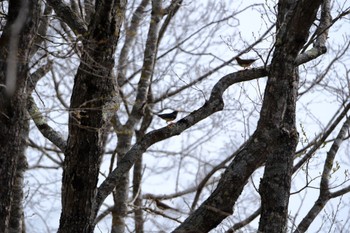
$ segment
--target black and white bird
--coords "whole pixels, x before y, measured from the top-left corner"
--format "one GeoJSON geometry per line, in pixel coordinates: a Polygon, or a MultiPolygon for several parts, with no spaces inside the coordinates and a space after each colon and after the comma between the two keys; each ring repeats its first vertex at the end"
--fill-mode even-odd
{"type": "Polygon", "coordinates": [[[171,112],[173,113],[158,114],[160,115],[156,115],[161,118],[167,122],[169,124],[174,120],[176,119],[178,112],[179,111],[174,110],[176,111],[171,112]]]}

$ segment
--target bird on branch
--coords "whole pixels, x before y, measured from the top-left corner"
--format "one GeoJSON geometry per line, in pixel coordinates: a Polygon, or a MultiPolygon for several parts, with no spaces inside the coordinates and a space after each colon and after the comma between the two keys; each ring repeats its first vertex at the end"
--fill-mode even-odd
{"type": "Polygon", "coordinates": [[[167,124],[171,124],[173,120],[175,120],[177,116],[178,112],[179,111],[174,110],[176,111],[171,112],[173,113],[158,114],[160,115],[156,115],[161,118],[167,122],[167,124]]]}
{"type": "Polygon", "coordinates": [[[239,65],[245,69],[249,68],[252,64],[253,63],[257,60],[259,59],[242,59],[239,57],[237,57],[235,58],[238,64],[239,65]]]}
{"type": "Polygon", "coordinates": [[[157,199],[154,199],[155,202],[157,207],[162,210],[173,210],[178,211],[178,210],[172,207],[171,207],[168,205],[162,202],[157,199]]]}

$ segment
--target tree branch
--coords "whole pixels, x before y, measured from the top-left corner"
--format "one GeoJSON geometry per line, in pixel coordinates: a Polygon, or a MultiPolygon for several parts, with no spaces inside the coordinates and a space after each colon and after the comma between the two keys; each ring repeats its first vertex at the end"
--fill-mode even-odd
{"type": "Polygon", "coordinates": [[[59,17],[69,26],[76,35],[81,34],[79,35],[83,35],[87,33],[87,26],[85,22],[80,18],[78,12],[74,12],[69,6],[62,1],[58,0],[47,0],[48,4],[53,8],[58,16],[59,17]]]}
{"type": "Polygon", "coordinates": [[[313,156],[319,147],[321,147],[328,137],[334,130],[341,121],[347,114],[350,109],[350,103],[348,103],[340,114],[328,128],[324,133],[323,131],[322,137],[318,140],[312,143],[313,145],[311,149],[294,165],[293,169],[293,173],[297,170],[307,161],[313,156]]]}
{"type": "Polygon", "coordinates": [[[342,190],[338,193],[336,192],[331,195],[329,188],[329,179],[332,169],[335,156],[348,131],[350,127],[350,118],[348,118],[343,125],[330,149],[327,154],[326,160],[324,164],[324,168],[322,173],[320,185],[320,192],[319,196],[317,200],[310,210],[300,223],[294,233],[298,233],[305,232],[324,207],[328,201],[332,198],[337,196],[343,194],[344,191],[348,191],[349,187],[342,190]]]}
{"type": "Polygon", "coordinates": [[[28,81],[27,84],[27,89],[28,93],[32,93],[35,88],[38,81],[43,77],[51,70],[53,62],[50,60],[48,60],[46,64],[39,67],[36,71],[29,75],[28,81]]]}
{"type": "Polygon", "coordinates": [[[161,12],[161,1],[152,1],[152,9],[151,20],[149,29],[147,37],[146,46],[144,54],[144,58],[141,75],[138,83],[136,99],[134,104],[130,115],[125,125],[129,129],[133,127],[139,120],[142,116],[142,108],[147,100],[147,96],[151,82],[151,79],[153,75],[154,67],[158,49],[157,45],[158,37],[158,29],[163,15],[161,12]]]}
{"type": "Polygon", "coordinates": [[[64,153],[66,149],[67,144],[65,139],[64,139],[62,135],[57,132],[51,127],[48,124],[45,118],[41,113],[35,103],[34,99],[30,96],[28,99],[27,104],[28,104],[27,109],[31,117],[38,129],[42,134],[43,136],[49,140],[56,146],[64,153]]]}
{"type": "Polygon", "coordinates": [[[151,145],[176,135],[178,135],[187,129],[214,113],[223,109],[224,105],[222,95],[227,88],[236,83],[256,79],[267,75],[267,71],[262,68],[258,69],[254,69],[236,72],[227,75],[221,78],[215,85],[212,90],[209,100],[200,108],[192,112],[192,113],[175,123],[170,127],[164,127],[160,129],[152,131],[146,134],[142,140],[134,145],[125,155],[118,165],[118,166],[103,182],[98,189],[97,197],[97,207],[94,212],[97,212],[105,199],[118,184],[118,179],[123,176],[123,174],[131,169],[137,158],[143,154],[151,145]]]}
{"type": "Polygon", "coordinates": [[[241,228],[245,226],[255,219],[258,215],[259,216],[261,209],[261,207],[258,208],[258,209],[247,218],[242,221],[239,222],[233,225],[232,228],[229,229],[225,232],[228,233],[232,233],[241,228]]]}

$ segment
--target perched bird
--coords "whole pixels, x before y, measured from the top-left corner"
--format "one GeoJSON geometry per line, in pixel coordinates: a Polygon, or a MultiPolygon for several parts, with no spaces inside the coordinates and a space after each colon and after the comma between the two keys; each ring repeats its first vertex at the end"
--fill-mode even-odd
{"type": "Polygon", "coordinates": [[[236,60],[238,64],[239,65],[245,69],[247,68],[258,59],[241,59],[240,57],[236,57],[236,60]]]}
{"type": "Polygon", "coordinates": [[[156,205],[159,209],[166,210],[170,210],[168,209],[173,210],[178,210],[174,208],[169,206],[169,205],[166,204],[156,199],[155,200],[156,205]]]}
{"type": "Polygon", "coordinates": [[[177,116],[178,112],[179,111],[173,111],[172,113],[160,114],[157,116],[159,117],[166,121],[168,124],[172,122],[171,121],[175,120],[177,116]]]}

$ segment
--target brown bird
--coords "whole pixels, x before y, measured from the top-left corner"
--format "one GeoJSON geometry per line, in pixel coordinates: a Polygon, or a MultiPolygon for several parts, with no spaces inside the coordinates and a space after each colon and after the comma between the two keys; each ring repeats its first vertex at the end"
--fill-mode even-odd
{"type": "Polygon", "coordinates": [[[177,116],[178,112],[179,111],[174,111],[171,113],[162,114],[156,115],[166,121],[168,124],[172,122],[171,121],[175,120],[177,116]]]}
{"type": "Polygon", "coordinates": [[[236,60],[238,64],[239,65],[245,69],[249,67],[253,63],[257,60],[259,59],[241,59],[240,57],[236,57],[236,60]]]}
{"type": "Polygon", "coordinates": [[[173,210],[178,210],[174,208],[169,206],[169,205],[166,204],[156,199],[155,198],[156,205],[159,209],[166,210],[170,209],[173,210]]]}

